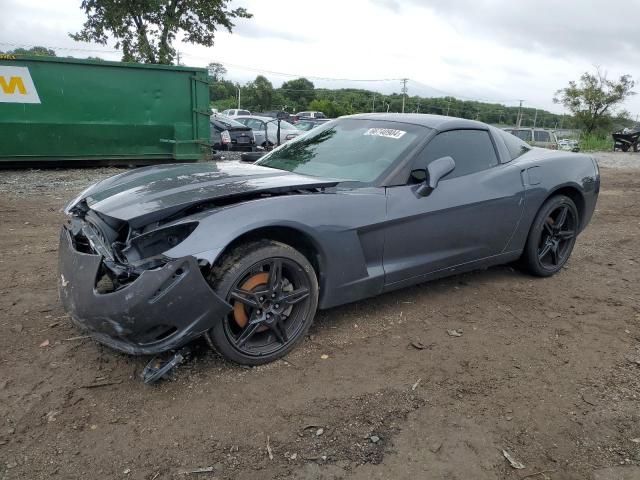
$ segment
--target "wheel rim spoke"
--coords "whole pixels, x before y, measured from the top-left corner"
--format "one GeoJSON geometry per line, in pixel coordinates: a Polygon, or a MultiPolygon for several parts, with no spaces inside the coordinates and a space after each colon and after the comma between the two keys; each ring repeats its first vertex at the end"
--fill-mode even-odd
{"type": "Polygon", "coordinates": [[[554,223],[554,228],[555,226],[556,231],[559,231],[564,225],[566,221],[567,220],[569,207],[568,206],[564,206],[560,211],[556,220],[554,223]]]}
{"type": "Polygon", "coordinates": [[[284,319],[280,319],[269,326],[269,327],[276,337],[279,342],[284,345],[289,341],[288,335],[286,329],[284,325],[284,319]]]}
{"type": "Polygon", "coordinates": [[[557,233],[558,238],[563,239],[561,240],[566,240],[570,239],[574,237],[575,233],[573,230],[564,230],[557,233]]]}
{"type": "Polygon", "coordinates": [[[278,292],[280,288],[282,281],[282,260],[276,259],[271,262],[270,266],[269,275],[269,291],[273,294],[278,292]]]}
{"type": "Polygon", "coordinates": [[[257,294],[253,292],[249,292],[238,288],[232,290],[230,294],[231,298],[236,300],[251,308],[260,308],[260,303],[257,294]]]}
{"type": "Polygon", "coordinates": [[[559,258],[558,245],[553,245],[550,250],[551,251],[551,255],[552,263],[557,266],[559,263],[559,258]]]}
{"type": "Polygon", "coordinates": [[[549,218],[547,218],[544,223],[544,228],[546,232],[550,235],[553,235],[553,227],[549,220],[553,220],[549,218]]]}
{"type": "Polygon", "coordinates": [[[280,302],[285,304],[292,305],[296,304],[305,299],[309,296],[309,290],[306,288],[301,288],[290,292],[286,293],[280,297],[280,302]]]}
{"type": "Polygon", "coordinates": [[[236,339],[236,345],[241,348],[256,332],[260,326],[260,322],[255,322],[253,323],[249,323],[246,328],[242,331],[241,335],[236,339]]]}
{"type": "Polygon", "coordinates": [[[551,244],[547,243],[546,243],[538,255],[539,259],[541,260],[550,252],[552,248],[551,244]]]}

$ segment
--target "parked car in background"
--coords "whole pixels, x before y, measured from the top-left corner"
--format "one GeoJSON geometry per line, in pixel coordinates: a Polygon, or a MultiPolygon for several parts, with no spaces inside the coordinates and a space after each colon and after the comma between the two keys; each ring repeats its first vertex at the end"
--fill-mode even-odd
{"type": "Polygon", "coordinates": [[[308,131],[318,126],[327,122],[331,121],[333,119],[302,119],[295,123],[295,127],[303,131],[308,131]]]}
{"type": "Polygon", "coordinates": [[[239,109],[227,109],[222,112],[222,114],[232,118],[236,116],[243,115],[251,115],[251,112],[247,110],[239,109]]]}
{"type": "Polygon", "coordinates": [[[259,113],[254,112],[253,115],[256,116],[264,116],[272,118],[279,118],[293,124],[294,116],[287,112],[275,110],[276,111],[270,111],[259,113]]]}
{"type": "Polygon", "coordinates": [[[294,123],[303,119],[317,119],[326,118],[325,114],[323,112],[315,111],[302,111],[294,115],[294,123]]]}
{"type": "MultiPolygon", "coordinates": [[[[278,144],[277,135],[277,126],[278,120],[270,117],[253,115],[251,116],[240,116],[235,118],[236,121],[241,123],[252,129],[254,133],[261,132],[264,136],[266,131],[266,140],[258,144],[263,147],[273,146],[278,144]]],[[[284,143],[302,134],[302,132],[289,122],[282,120],[280,122],[280,144],[284,143]]]]}
{"type": "MultiPolygon", "coordinates": [[[[212,149],[216,151],[254,151],[256,146],[256,139],[254,133],[251,128],[224,115],[219,114],[215,114],[210,117],[210,141],[212,145],[212,149]]],[[[264,135],[260,138],[264,139],[264,135]]]]}
{"type": "Polygon", "coordinates": [[[572,139],[568,139],[564,138],[558,140],[558,149],[561,150],[566,151],[579,152],[579,144],[578,140],[572,139]]]}
{"type": "Polygon", "coordinates": [[[554,132],[549,130],[537,128],[505,128],[504,130],[516,136],[533,146],[558,150],[558,142],[554,132]]]}

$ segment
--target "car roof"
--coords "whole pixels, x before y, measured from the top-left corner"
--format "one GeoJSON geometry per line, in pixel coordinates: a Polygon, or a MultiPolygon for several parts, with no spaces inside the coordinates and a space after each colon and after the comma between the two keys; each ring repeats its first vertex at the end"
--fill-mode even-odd
{"type": "Polygon", "coordinates": [[[502,130],[524,130],[543,131],[554,132],[554,130],[552,129],[528,127],[507,127],[502,130]]]}
{"type": "MultiPolygon", "coordinates": [[[[264,121],[272,121],[277,120],[276,118],[272,117],[265,116],[251,115],[240,115],[235,118],[256,119],[264,121]]],[[[284,122],[288,121],[286,119],[282,119],[283,123],[284,122]]]]}
{"type": "Polygon", "coordinates": [[[429,114],[399,113],[366,113],[341,117],[339,118],[372,120],[376,120],[405,123],[418,125],[438,130],[442,130],[466,128],[486,128],[490,126],[481,122],[453,117],[429,114]]]}
{"type": "Polygon", "coordinates": [[[273,117],[264,116],[254,115],[240,115],[236,118],[248,118],[257,119],[265,121],[273,120],[273,117]]]}

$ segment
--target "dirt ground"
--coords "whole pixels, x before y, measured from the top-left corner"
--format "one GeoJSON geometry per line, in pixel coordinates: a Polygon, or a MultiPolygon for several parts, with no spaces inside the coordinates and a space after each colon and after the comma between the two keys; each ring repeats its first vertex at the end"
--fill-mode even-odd
{"type": "Polygon", "coordinates": [[[138,378],[147,359],[119,355],[81,336],[70,324],[58,301],[56,287],[56,254],[61,205],[93,180],[114,173],[115,169],[0,173],[0,479],[175,479],[216,478],[249,479],[291,478],[298,479],[589,479],[640,479],[640,168],[640,154],[619,164],[603,156],[602,191],[594,220],[580,238],[567,268],[551,279],[535,279],[506,266],[445,279],[320,313],[308,339],[284,361],[251,370],[225,363],[200,344],[194,359],[177,370],[174,379],[150,388],[138,378]],[[526,468],[514,469],[503,455],[503,449],[526,468]],[[447,335],[453,329],[463,332],[461,337],[447,335]]]}

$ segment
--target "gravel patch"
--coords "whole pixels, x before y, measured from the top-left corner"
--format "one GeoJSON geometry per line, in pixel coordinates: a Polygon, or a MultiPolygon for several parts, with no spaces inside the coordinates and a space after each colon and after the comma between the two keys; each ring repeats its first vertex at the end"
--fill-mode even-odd
{"type": "MultiPolygon", "coordinates": [[[[125,167],[107,167],[105,168],[78,168],[5,170],[0,173],[0,193],[18,197],[37,195],[55,195],[64,198],[69,198],[78,193],[91,184],[129,169],[125,167]]],[[[640,153],[606,152],[592,152],[601,167],[628,169],[640,169],[640,153]]],[[[225,152],[220,154],[219,161],[239,161],[241,152],[225,152]]]]}
{"type": "MultiPolygon", "coordinates": [[[[88,186],[99,181],[117,174],[127,171],[131,167],[105,167],[101,168],[64,168],[4,170],[0,172],[0,193],[18,197],[29,196],[41,194],[46,195],[57,195],[63,197],[70,197],[78,193],[88,186]]],[[[220,154],[219,161],[239,161],[242,152],[225,152],[220,154]]]]}
{"type": "Polygon", "coordinates": [[[640,169],[640,152],[633,153],[617,152],[588,152],[595,157],[600,167],[617,168],[621,168],[640,169]]]}

